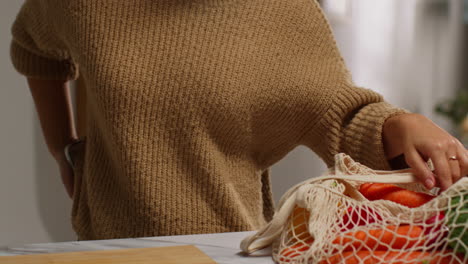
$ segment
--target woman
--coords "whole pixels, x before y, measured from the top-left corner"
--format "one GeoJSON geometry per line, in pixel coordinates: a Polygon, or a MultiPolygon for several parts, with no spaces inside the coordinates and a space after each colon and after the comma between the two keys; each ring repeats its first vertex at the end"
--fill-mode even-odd
{"type": "Polygon", "coordinates": [[[338,51],[328,25],[317,2],[308,0],[250,0],[161,0],[157,1],[27,0],[13,25],[12,60],[17,70],[27,76],[47,143],[61,170],[63,182],[73,200],[73,226],[80,239],[96,239],[236,231],[257,229],[271,218],[273,210],[268,169],[298,145],[305,145],[314,151],[330,166],[336,153],[345,152],[362,163],[376,169],[391,169],[387,161],[401,154],[428,188],[438,185],[445,189],[468,172],[467,151],[459,142],[426,118],[389,105],[377,93],[354,86],[338,51]],[[62,149],[76,139],[68,96],[67,82],[75,78],[82,74],[87,90],[87,134],[84,162],[78,161],[72,173],[62,149]],[[434,161],[435,175],[426,167],[424,160],[430,158],[434,161]]]}

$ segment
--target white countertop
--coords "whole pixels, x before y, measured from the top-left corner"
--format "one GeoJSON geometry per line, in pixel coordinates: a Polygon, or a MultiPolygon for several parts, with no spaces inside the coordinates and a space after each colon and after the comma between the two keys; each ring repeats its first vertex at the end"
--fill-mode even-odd
{"type": "Polygon", "coordinates": [[[0,255],[20,255],[33,254],[58,253],[80,251],[109,250],[115,249],[134,248],[163,247],[166,246],[191,245],[195,246],[213,259],[218,263],[223,264],[274,264],[271,255],[270,250],[259,251],[252,256],[246,256],[242,254],[239,248],[240,243],[243,238],[255,232],[236,232],[234,233],[226,233],[195,235],[156,237],[125,239],[65,242],[55,243],[32,244],[19,247],[10,247],[3,251],[0,251],[0,255]]]}

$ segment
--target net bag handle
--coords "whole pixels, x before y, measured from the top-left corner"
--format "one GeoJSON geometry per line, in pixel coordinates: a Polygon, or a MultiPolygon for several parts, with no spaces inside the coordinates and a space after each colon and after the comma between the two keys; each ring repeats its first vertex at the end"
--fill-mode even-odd
{"type": "Polygon", "coordinates": [[[298,184],[293,187],[285,193],[278,206],[278,210],[275,214],[272,220],[255,234],[247,237],[242,241],[240,247],[243,252],[250,254],[254,252],[265,248],[271,245],[275,239],[279,237],[283,230],[284,226],[292,212],[299,194],[303,193],[306,189],[310,188],[312,184],[327,180],[338,180],[364,182],[387,183],[403,184],[408,183],[416,183],[417,179],[409,169],[394,171],[382,171],[370,169],[361,164],[354,161],[347,155],[340,153],[335,156],[335,167],[333,171],[329,171],[329,174],[319,177],[309,179],[298,184]],[[345,170],[351,166],[359,171],[357,175],[345,170]],[[388,175],[390,177],[382,177],[388,175]]]}

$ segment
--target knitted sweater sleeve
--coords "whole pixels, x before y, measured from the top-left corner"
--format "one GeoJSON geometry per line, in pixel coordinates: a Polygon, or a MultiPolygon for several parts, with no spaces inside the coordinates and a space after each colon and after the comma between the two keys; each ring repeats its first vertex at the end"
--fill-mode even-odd
{"type": "Polygon", "coordinates": [[[384,148],[382,138],[382,130],[384,122],[389,118],[399,114],[406,113],[406,110],[395,107],[384,101],[382,96],[370,90],[357,87],[349,83],[341,83],[339,88],[334,91],[332,102],[319,122],[311,125],[303,137],[303,144],[309,147],[321,157],[327,164],[327,166],[332,166],[334,162],[334,155],[341,152],[349,154],[352,158],[369,167],[376,169],[388,170],[391,167],[385,157],[384,148]]]}
{"type": "MultiPolygon", "coordinates": [[[[385,156],[382,138],[382,130],[384,122],[390,117],[407,112],[386,102],[380,94],[368,89],[357,87],[353,82],[350,74],[339,51],[330,27],[319,5],[315,1],[308,12],[312,15],[309,24],[314,25],[313,30],[307,30],[306,26],[301,30],[307,33],[308,47],[315,47],[310,54],[306,53],[302,56],[312,63],[310,67],[309,76],[312,81],[303,85],[305,90],[311,93],[296,97],[295,100],[302,103],[298,110],[298,115],[305,117],[301,120],[304,126],[300,128],[299,144],[307,146],[322,158],[330,168],[334,163],[334,156],[338,153],[345,153],[366,166],[376,169],[389,170],[390,166],[385,156]],[[303,102],[302,97],[308,99],[303,102]],[[308,104],[307,100],[314,103],[308,104]]],[[[303,46],[303,43],[297,43],[296,46],[303,46]]],[[[309,64],[302,64],[305,68],[309,64]]]]}
{"type": "Polygon", "coordinates": [[[10,54],[13,65],[20,73],[28,77],[42,79],[59,79],[64,80],[76,79],[78,73],[77,67],[66,48],[65,41],[60,37],[59,28],[60,23],[55,20],[60,18],[49,9],[47,1],[26,0],[17,16],[11,30],[13,37],[10,48],[10,54]]]}

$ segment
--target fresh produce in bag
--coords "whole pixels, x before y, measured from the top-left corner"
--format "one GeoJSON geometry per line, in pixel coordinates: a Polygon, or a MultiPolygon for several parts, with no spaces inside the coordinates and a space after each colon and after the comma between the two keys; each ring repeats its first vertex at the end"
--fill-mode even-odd
{"type": "Polygon", "coordinates": [[[272,257],[278,263],[301,263],[336,264],[365,263],[440,264],[444,263],[461,264],[468,264],[468,236],[467,229],[468,207],[468,178],[463,178],[444,192],[436,195],[419,183],[409,170],[391,171],[377,171],[366,167],[344,154],[337,154],[335,158],[335,167],[329,170],[324,176],[310,179],[291,188],[282,198],[272,221],[255,234],[244,239],[241,244],[242,250],[249,254],[266,247],[272,247],[272,257]]]}
{"type": "Polygon", "coordinates": [[[447,218],[447,226],[449,226],[449,232],[448,236],[449,240],[449,245],[454,251],[459,252],[463,254],[468,255],[468,233],[467,229],[468,215],[468,196],[465,192],[465,194],[457,196],[452,197],[450,201],[449,206],[446,212],[447,218]]]}

